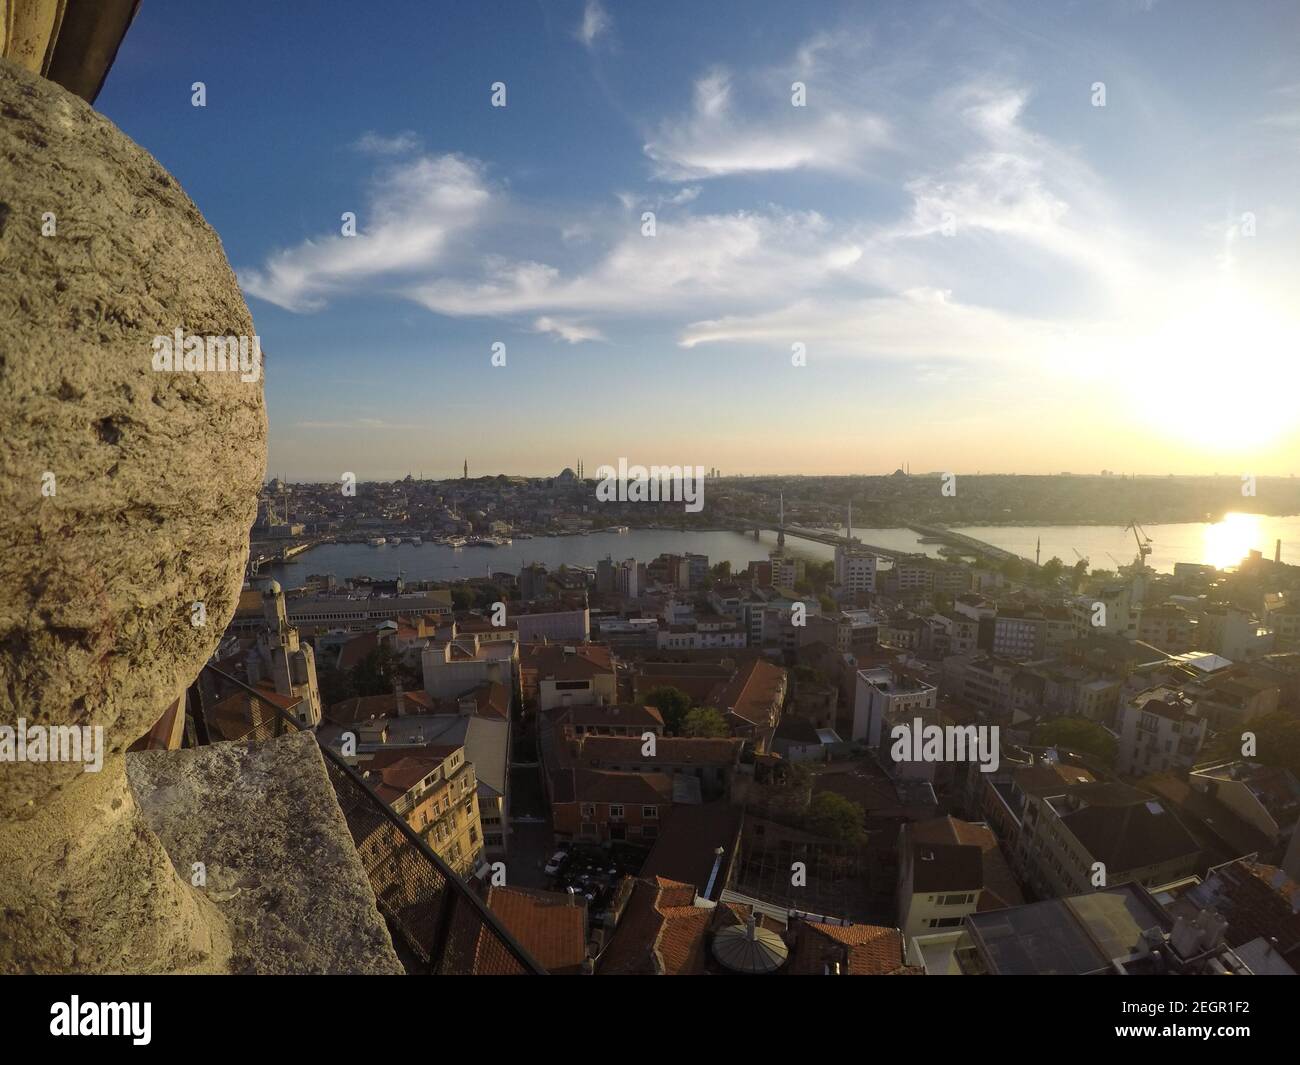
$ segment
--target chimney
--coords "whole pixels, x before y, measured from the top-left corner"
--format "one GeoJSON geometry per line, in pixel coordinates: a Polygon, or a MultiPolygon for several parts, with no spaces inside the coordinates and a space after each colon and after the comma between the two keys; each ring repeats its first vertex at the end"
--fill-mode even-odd
{"type": "Polygon", "coordinates": [[[1275,563],[1281,563],[1281,557],[1282,541],[1279,537],[1275,543],[1275,557],[1274,559],[1275,563]]]}

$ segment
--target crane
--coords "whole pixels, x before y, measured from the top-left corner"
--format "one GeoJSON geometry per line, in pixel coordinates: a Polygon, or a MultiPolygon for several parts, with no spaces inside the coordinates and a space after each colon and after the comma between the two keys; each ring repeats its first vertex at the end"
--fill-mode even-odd
{"type": "Polygon", "coordinates": [[[1126,531],[1133,530],[1138,549],[1138,555],[1135,561],[1135,568],[1140,571],[1146,567],[1146,558],[1152,553],[1151,540],[1139,524],[1134,519],[1126,527],[1126,531]]]}

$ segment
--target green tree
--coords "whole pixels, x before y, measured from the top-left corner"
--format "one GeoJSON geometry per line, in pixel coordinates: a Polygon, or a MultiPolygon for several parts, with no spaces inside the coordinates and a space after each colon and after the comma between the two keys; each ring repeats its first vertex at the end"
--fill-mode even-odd
{"type": "MultiPolygon", "coordinates": [[[[1300,778],[1300,718],[1289,711],[1277,710],[1251,719],[1247,728],[1255,737],[1255,754],[1243,760],[1286,769],[1300,778]]],[[[1224,759],[1243,759],[1242,747],[1243,743],[1240,730],[1222,733],[1211,746],[1212,753],[1208,757],[1224,759]]]]}
{"type": "Polygon", "coordinates": [[[726,580],[730,578],[731,574],[731,564],[729,560],[724,560],[717,563],[713,566],[711,571],[714,577],[720,580],[726,580]]]}
{"type": "Polygon", "coordinates": [[[1005,578],[1014,581],[1022,580],[1025,572],[1025,561],[1017,557],[1013,557],[1004,560],[998,567],[1005,578]]]}
{"type": "Polygon", "coordinates": [[[697,707],[688,711],[683,722],[683,735],[691,737],[723,738],[730,735],[730,730],[722,714],[714,707],[697,707]]]}
{"type": "Polygon", "coordinates": [[[374,650],[370,651],[352,672],[352,683],[357,696],[365,696],[392,693],[398,682],[405,682],[405,673],[401,664],[388,643],[382,641],[374,650]]]}
{"type": "Polygon", "coordinates": [[[1113,765],[1117,750],[1117,743],[1113,736],[1101,726],[1084,718],[1058,718],[1039,725],[1033,730],[1031,742],[1034,746],[1062,746],[1094,755],[1107,765],[1113,765]]]}
{"type": "Polygon", "coordinates": [[[860,844],[867,840],[864,825],[865,816],[861,806],[834,792],[825,791],[817,794],[808,805],[807,823],[811,831],[841,843],[860,844]]]}
{"type": "Polygon", "coordinates": [[[691,706],[690,698],[679,689],[669,686],[662,686],[651,691],[645,698],[646,704],[659,710],[664,720],[666,729],[670,734],[679,735],[691,706]]]}
{"type": "Polygon", "coordinates": [[[1041,576],[1046,583],[1054,584],[1059,581],[1065,570],[1065,565],[1059,557],[1054,556],[1041,566],[1041,576]]]}
{"type": "Polygon", "coordinates": [[[357,694],[349,671],[340,670],[335,664],[327,664],[318,669],[318,684],[323,705],[329,707],[353,697],[357,694]]]}

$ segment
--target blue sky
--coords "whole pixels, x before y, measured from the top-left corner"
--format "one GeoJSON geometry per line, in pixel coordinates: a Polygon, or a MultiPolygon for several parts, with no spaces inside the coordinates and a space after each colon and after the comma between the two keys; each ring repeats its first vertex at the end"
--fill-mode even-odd
{"type": "Polygon", "coordinates": [[[917,470],[1291,473],[1296,468],[1300,349],[1296,312],[1300,113],[1297,4],[1097,0],[1067,4],[483,2],[256,3],[143,4],[96,106],[173,172],[217,231],[246,291],[266,356],[272,473],[297,479],[453,474],[467,456],[473,472],[547,474],[579,460],[690,463],[736,472],[885,473],[905,459],[917,470]],[[207,107],[191,107],[192,82],[206,83],[207,107]],[[357,237],[340,235],[344,211],[357,213],[357,237]],[[491,107],[492,83],[506,84],[506,107],[491,107]],[[491,365],[492,343],[506,344],[506,366],[491,365]],[[643,212],[655,212],[655,236],[642,235],[643,212]],[[792,344],[804,344],[807,365],[792,366],[792,344]],[[804,84],[806,106],[792,106],[793,83],[804,84]]]}

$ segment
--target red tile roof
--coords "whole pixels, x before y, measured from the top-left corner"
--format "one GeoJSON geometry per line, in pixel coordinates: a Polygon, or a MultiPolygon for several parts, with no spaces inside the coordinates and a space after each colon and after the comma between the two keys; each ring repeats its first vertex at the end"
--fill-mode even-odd
{"type": "Polygon", "coordinates": [[[760,727],[770,724],[774,709],[779,712],[780,700],[785,688],[785,670],[761,659],[755,659],[741,666],[737,673],[723,690],[719,698],[721,709],[760,727]]]}
{"type": "Polygon", "coordinates": [[[587,903],[581,896],[512,887],[490,887],[487,899],[488,906],[511,934],[538,963],[551,973],[577,973],[586,957],[587,923],[587,903]]]}
{"type": "Polygon", "coordinates": [[[898,929],[862,924],[841,926],[811,922],[800,922],[797,928],[797,940],[792,964],[788,971],[795,975],[823,975],[828,965],[838,963],[846,975],[884,975],[893,973],[904,967],[903,938],[898,929]]]}

